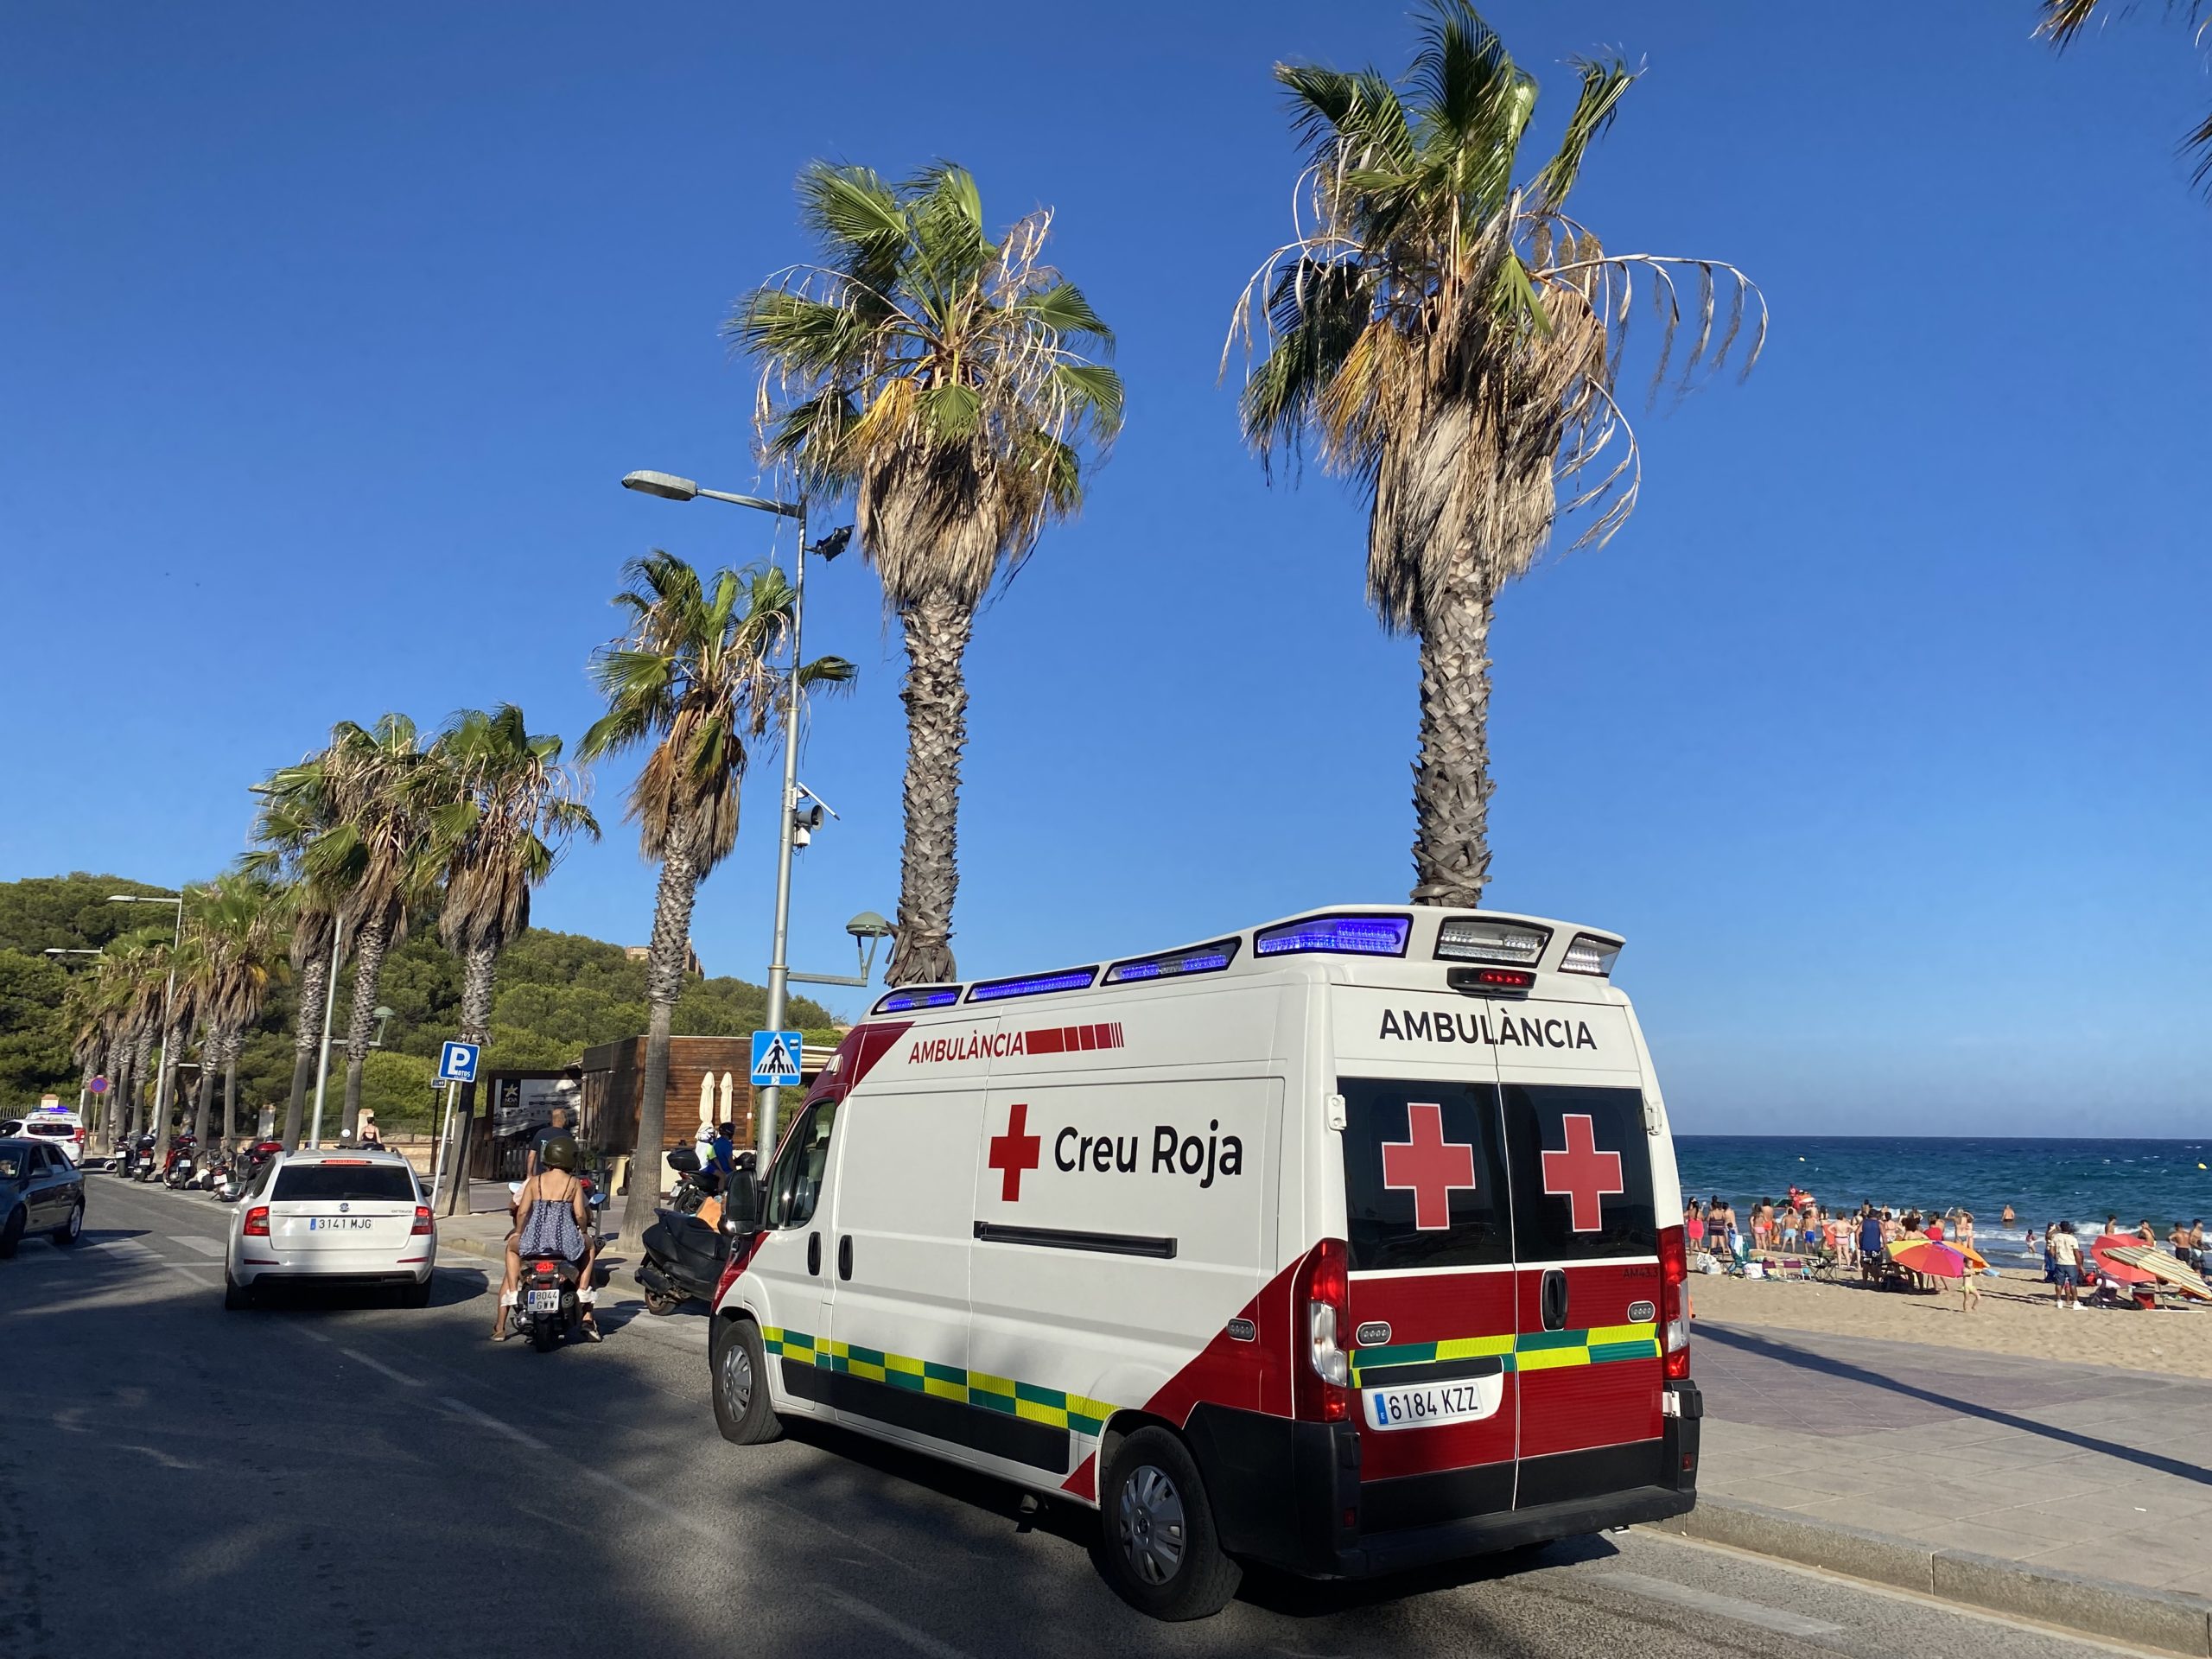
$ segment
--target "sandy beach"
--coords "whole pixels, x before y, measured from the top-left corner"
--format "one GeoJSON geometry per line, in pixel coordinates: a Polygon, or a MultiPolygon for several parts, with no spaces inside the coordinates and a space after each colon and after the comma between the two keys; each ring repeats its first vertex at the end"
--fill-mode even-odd
{"type": "Polygon", "coordinates": [[[2058,1312],[2038,1274],[2007,1271],[2001,1280],[1984,1278],[1981,1304],[1971,1313],[1963,1313],[1957,1288],[1926,1294],[1873,1291],[1856,1284],[1692,1276],[1694,1315],[1729,1324],[1882,1338],[2212,1379],[2212,1304],[2154,1313],[2084,1306],[2072,1313],[2058,1312]]]}

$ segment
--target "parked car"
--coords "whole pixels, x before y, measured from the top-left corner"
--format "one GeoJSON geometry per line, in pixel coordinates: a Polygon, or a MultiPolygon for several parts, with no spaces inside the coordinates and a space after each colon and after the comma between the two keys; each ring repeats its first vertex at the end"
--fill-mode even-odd
{"type": "Polygon", "coordinates": [[[234,1310],[250,1306],[258,1287],[280,1283],[392,1287],[408,1306],[427,1306],[435,1255],[435,1223],[410,1164],[397,1153],[369,1148],[313,1148],[278,1154],[263,1166],[240,1201],[231,1231],[226,1262],[225,1306],[234,1310]]]}
{"type": "Polygon", "coordinates": [[[43,1110],[26,1114],[16,1127],[6,1129],[7,1134],[35,1138],[61,1147],[73,1164],[80,1163],[86,1141],[86,1128],[79,1113],[68,1110],[43,1110]]]}
{"type": "Polygon", "coordinates": [[[56,1146],[26,1136],[0,1139],[0,1259],[12,1256],[26,1234],[45,1232],[59,1245],[73,1245],[82,1234],[85,1210],[84,1179],[73,1162],[56,1146]]]}

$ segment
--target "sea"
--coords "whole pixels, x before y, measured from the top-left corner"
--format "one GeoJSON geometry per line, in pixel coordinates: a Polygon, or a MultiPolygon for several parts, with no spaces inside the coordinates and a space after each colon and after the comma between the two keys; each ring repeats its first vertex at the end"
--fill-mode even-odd
{"type": "Polygon", "coordinates": [[[1994,1263],[2040,1264],[2040,1243],[2027,1244],[2023,1234],[2066,1218],[2093,1236],[2113,1214],[2126,1229],[2149,1218],[2161,1242],[2175,1221],[2212,1217],[2212,1141],[2085,1139],[1681,1135],[1675,1140],[1684,1200],[1726,1196],[1745,1217],[1745,1205],[1763,1197],[1782,1201],[1793,1183],[1833,1209],[1853,1211],[1865,1200],[1901,1210],[1964,1208],[1974,1214],[1977,1247],[1994,1263]],[[2009,1233],[1999,1223],[2007,1203],[2017,1217],[2009,1233]]]}

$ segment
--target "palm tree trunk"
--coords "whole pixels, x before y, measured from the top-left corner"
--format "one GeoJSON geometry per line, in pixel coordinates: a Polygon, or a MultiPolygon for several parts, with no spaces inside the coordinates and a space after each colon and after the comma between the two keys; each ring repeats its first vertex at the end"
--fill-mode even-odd
{"type": "Polygon", "coordinates": [[[660,1192],[660,1161],[664,1148],[665,1108],[673,1010],[683,988],[689,957],[689,927],[696,893],[698,868],[689,833],[678,837],[683,848],[665,855],[658,884],[655,919],[647,963],[647,988],[650,1014],[637,1131],[620,1230],[623,1248],[632,1255],[640,1249],[643,1233],[652,1223],[660,1192]]]}
{"type": "Polygon", "coordinates": [[[494,997],[496,958],[500,942],[495,936],[472,941],[463,957],[463,976],[461,994],[461,1039],[480,1045],[486,1040],[494,997]]]}
{"type": "Polygon", "coordinates": [[[1487,747],[1487,719],[1491,685],[1487,640],[1494,613],[1494,592],[1479,575],[1468,575],[1446,592],[1424,597],[1420,657],[1421,718],[1414,791],[1417,823],[1412,900],[1414,904],[1473,907],[1479,905],[1488,880],[1487,810],[1493,787],[1487,747]]]}
{"type": "Polygon", "coordinates": [[[243,1041],[243,1033],[234,1033],[226,1043],[224,1056],[224,1116],[226,1125],[226,1138],[232,1141],[244,1133],[239,1125],[237,1090],[237,1068],[243,1041]]]}
{"type": "Polygon", "coordinates": [[[361,1103],[364,1069],[373,1033],[380,970],[389,937],[388,925],[381,918],[362,926],[354,951],[355,980],[347,1034],[347,1057],[342,1133],[350,1141],[356,1135],[361,1103]]]}
{"type": "Polygon", "coordinates": [[[219,1045],[219,1037],[203,1040],[200,1048],[200,1061],[195,1088],[192,1135],[196,1147],[206,1144],[208,1111],[213,1096],[217,1064],[215,1055],[219,1045]]]}
{"type": "Polygon", "coordinates": [[[314,1077],[318,1048],[323,1038],[322,1023],[330,966],[328,958],[319,951],[302,966],[300,977],[295,1066],[282,1137],[287,1151],[297,1147],[307,1093],[314,1077]]]}
{"type": "Polygon", "coordinates": [[[900,613],[911,667],[900,696],[906,705],[909,743],[904,785],[905,836],[897,931],[886,979],[893,985],[953,982],[958,974],[949,941],[957,881],[957,839],[960,765],[965,741],[966,690],[962,664],[974,623],[971,607],[934,597],[906,607],[900,613]]]}
{"type": "Polygon", "coordinates": [[[110,1147],[111,1152],[124,1144],[124,1138],[130,1133],[135,1105],[132,1090],[134,1075],[131,1052],[132,1044],[125,1043],[118,1051],[114,1074],[111,1078],[111,1107],[108,1124],[111,1133],[110,1147]]]}
{"type": "Polygon", "coordinates": [[[164,1031],[161,1050],[160,1070],[156,1075],[153,1105],[156,1119],[152,1128],[157,1138],[154,1151],[157,1159],[164,1158],[172,1137],[171,1124],[178,1103],[178,1069],[188,1028],[188,1020],[179,1019],[164,1031]],[[168,1090],[164,1099],[164,1083],[168,1090]]]}

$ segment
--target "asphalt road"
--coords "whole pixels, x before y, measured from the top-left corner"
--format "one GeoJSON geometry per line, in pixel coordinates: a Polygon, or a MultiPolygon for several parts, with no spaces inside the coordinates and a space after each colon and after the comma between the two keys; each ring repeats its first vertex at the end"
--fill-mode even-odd
{"type": "Polygon", "coordinates": [[[1129,1611],[1106,1589],[1085,1553],[1095,1516],[1058,1504],[1028,1516],[1014,1491],[835,1431],[810,1432],[760,1449],[725,1445],[709,1413],[702,1316],[646,1317],[620,1280],[602,1307],[606,1344],[538,1356],[519,1341],[492,1345],[486,1276],[475,1265],[442,1266],[431,1308],[408,1312],[365,1297],[226,1313],[219,1304],[225,1206],[93,1174],[86,1241],[73,1253],[34,1239],[0,1269],[0,1643],[10,1659],[192,1658],[252,1650],[290,1655],[585,1656],[734,1650],[779,1659],[858,1651],[951,1659],[1026,1653],[1631,1656],[1637,1659],[1821,1653],[2049,1659],[2115,1650],[1698,1545],[1637,1533],[1556,1545],[1535,1557],[1355,1586],[1315,1585],[1255,1572],[1224,1614],[1198,1624],[1161,1627],[1129,1611]]]}

